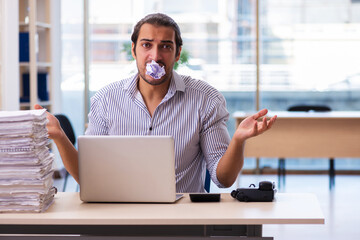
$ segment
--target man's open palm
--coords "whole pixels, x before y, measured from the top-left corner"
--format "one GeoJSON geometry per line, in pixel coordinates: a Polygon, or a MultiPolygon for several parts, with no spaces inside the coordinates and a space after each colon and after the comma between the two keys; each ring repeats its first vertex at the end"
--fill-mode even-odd
{"type": "Polygon", "coordinates": [[[271,128],[277,117],[276,115],[269,119],[265,117],[263,117],[267,114],[268,110],[266,109],[262,109],[262,110],[253,115],[250,116],[244,119],[239,125],[235,132],[234,138],[235,137],[242,140],[244,140],[259,135],[271,128]],[[262,120],[258,119],[262,118],[262,120]]]}

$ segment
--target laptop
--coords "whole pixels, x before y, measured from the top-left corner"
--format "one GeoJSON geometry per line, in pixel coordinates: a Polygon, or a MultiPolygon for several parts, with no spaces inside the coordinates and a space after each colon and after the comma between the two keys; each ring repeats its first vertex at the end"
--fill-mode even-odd
{"type": "Polygon", "coordinates": [[[174,139],[170,136],[85,136],[78,137],[79,169],[80,199],[85,202],[155,202],[170,203],[174,202],[182,196],[176,195],[175,164],[174,139]]]}

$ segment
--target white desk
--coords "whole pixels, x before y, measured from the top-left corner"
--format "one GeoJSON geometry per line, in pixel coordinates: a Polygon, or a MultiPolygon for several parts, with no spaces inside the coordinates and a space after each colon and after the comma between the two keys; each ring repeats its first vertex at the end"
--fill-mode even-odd
{"type": "Polygon", "coordinates": [[[60,193],[55,196],[55,202],[45,213],[37,214],[0,214],[0,234],[83,234],[87,236],[94,235],[118,235],[147,237],[151,236],[184,237],[195,236],[199,239],[211,236],[247,236],[256,239],[273,239],[262,237],[262,224],[324,224],[324,218],[318,202],[316,196],[312,194],[276,194],[275,202],[259,203],[246,203],[237,201],[228,194],[221,194],[221,202],[211,203],[192,203],[187,194],[175,204],[117,204],[83,203],[79,198],[78,193],[60,193]]]}

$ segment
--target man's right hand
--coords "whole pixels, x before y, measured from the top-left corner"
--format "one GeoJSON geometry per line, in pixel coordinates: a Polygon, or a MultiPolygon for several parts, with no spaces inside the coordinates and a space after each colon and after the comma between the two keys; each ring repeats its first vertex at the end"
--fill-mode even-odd
{"type": "MultiPolygon", "coordinates": [[[[47,126],[49,136],[55,143],[59,152],[64,165],[67,170],[74,178],[79,183],[78,164],[78,152],[74,146],[67,137],[60,124],[57,118],[53,115],[47,112],[47,117],[48,121],[47,126]]],[[[36,109],[42,109],[44,108],[37,104],[33,107],[36,109]]]]}
{"type": "MultiPolygon", "coordinates": [[[[48,122],[46,127],[47,127],[49,138],[55,140],[59,139],[64,136],[63,135],[64,133],[58,120],[55,116],[51,114],[47,111],[47,116],[48,122]]],[[[35,104],[34,107],[36,109],[43,109],[43,107],[38,104],[35,104]]]]}

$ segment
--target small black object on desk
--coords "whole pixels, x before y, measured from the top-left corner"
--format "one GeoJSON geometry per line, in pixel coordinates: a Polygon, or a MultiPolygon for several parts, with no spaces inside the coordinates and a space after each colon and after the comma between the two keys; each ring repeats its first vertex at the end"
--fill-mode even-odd
{"type": "Polygon", "coordinates": [[[219,202],[220,200],[220,193],[190,193],[189,195],[192,202],[219,202]]]}
{"type": "Polygon", "coordinates": [[[273,201],[275,193],[276,193],[275,184],[271,182],[267,181],[263,181],[259,183],[259,188],[256,188],[254,184],[252,184],[247,188],[238,188],[235,190],[231,191],[231,196],[236,199],[243,202],[269,202],[273,201]]]}

